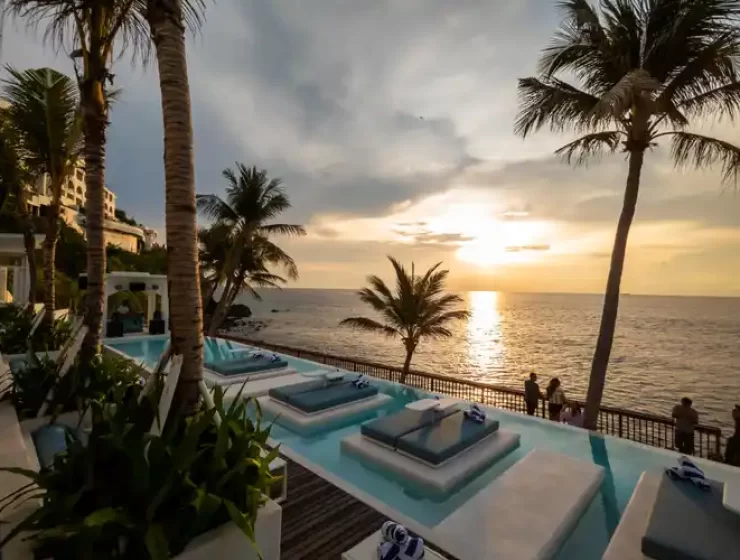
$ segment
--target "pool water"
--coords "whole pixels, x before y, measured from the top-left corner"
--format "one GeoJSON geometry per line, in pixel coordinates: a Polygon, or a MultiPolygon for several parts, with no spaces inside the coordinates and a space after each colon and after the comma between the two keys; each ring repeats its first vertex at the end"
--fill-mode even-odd
{"type": "MultiPolygon", "coordinates": [[[[105,344],[131,357],[138,362],[142,362],[149,367],[155,367],[169,340],[168,336],[148,336],[139,338],[129,339],[106,340],[105,344]]],[[[249,350],[262,351],[262,350],[228,340],[211,337],[206,337],[204,341],[204,362],[219,360],[240,359],[239,354],[235,354],[232,350],[249,350]]],[[[312,371],[322,367],[313,362],[286,356],[280,356],[295,370],[301,372],[312,371]]]]}
{"type": "MultiPolygon", "coordinates": [[[[565,427],[543,420],[496,409],[486,409],[489,416],[499,421],[500,428],[521,434],[520,447],[479,474],[471,481],[444,497],[430,495],[391,473],[365,464],[358,458],[341,452],[340,442],[344,437],[359,432],[362,423],[368,421],[368,412],[349,418],[339,427],[333,426],[321,433],[309,435],[298,434],[276,423],[272,428],[272,437],[286,447],[406,516],[426,526],[433,527],[461,506],[475,494],[535,448],[551,450],[603,466],[607,472],[601,488],[556,556],[556,560],[597,560],[601,558],[643,471],[661,472],[665,467],[675,465],[678,455],[610,437],[603,437],[584,430],[565,427]]],[[[370,419],[400,411],[407,403],[430,395],[425,392],[374,379],[380,391],[393,397],[390,402],[370,415],[370,419]]],[[[154,366],[167,341],[164,337],[158,340],[117,341],[108,345],[154,366]]],[[[208,339],[205,349],[207,359],[226,349],[245,346],[220,339],[208,339]]],[[[282,355],[292,367],[304,372],[325,367],[319,364],[282,355]]],[[[726,480],[729,472],[721,467],[702,464],[708,477],[718,480],[726,480]]],[[[550,496],[542,496],[542,500],[548,500],[550,496]]]]}

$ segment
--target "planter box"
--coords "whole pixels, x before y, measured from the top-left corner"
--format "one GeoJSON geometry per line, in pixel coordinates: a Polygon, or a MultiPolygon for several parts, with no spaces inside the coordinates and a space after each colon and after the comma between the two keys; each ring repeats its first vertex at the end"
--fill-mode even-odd
{"type": "Polygon", "coordinates": [[[175,557],[179,560],[259,560],[258,549],[263,560],[280,560],[282,512],[281,506],[269,499],[259,511],[255,524],[256,548],[238,528],[232,523],[228,523],[200,536],[192,541],[181,554],[175,557]]]}

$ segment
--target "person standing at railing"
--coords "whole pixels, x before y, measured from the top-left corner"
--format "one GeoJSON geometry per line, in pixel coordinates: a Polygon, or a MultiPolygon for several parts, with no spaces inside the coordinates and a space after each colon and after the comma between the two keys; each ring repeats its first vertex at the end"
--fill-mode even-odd
{"type": "Polygon", "coordinates": [[[548,402],[548,411],[549,419],[559,423],[560,420],[560,415],[566,401],[565,393],[561,386],[561,381],[557,378],[553,378],[549,383],[546,391],[546,395],[548,402]]]}
{"type": "Polygon", "coordinates": [[[528,415],[533,416],[537,410],[540,399],[544,398],[537,382],[537,376],[535,372],[530,372],[529,379],[524,382],[524,384],[526,411],[528,415]]]}
{"type": "Polygon", "coordinates": [[[733,466],[740,467],[740,405],[735,405],[733,409],[732,415],[734,422],[734,432],[732,436],[728,438],[724,460],[725,463],[733,466]]]}
{"type": "Polygon", "coordinates": [[[694,451],[694,431],[699,422],[699,417],[697,412],[692,406],[693,402],[690,398],[684,397],[678,405],[674,406],[672,416],[675,420],[675,426],[674,430],[675,434],[675,448],[681,453],[689,455],[693,455],[694,451]]]}

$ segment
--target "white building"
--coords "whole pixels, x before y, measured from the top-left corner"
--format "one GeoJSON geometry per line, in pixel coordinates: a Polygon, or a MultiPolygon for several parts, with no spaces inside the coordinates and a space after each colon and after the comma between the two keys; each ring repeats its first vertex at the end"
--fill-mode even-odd
{"type": "MultiPolygon", "coordinates": [[[[72,176],[68,178],[62,188],[61,195],[61,201],[62,205],[69,208],[84,209],[86,204],[86,195],[85,174],[84,167],[81,166],[76,168],[72,176]]],[[[29,204],[33,208],[35,216],[38,215],[39,208],[43,206],[47,206],[51,204],[51,187],[49,175],[44,175],[37,180],[33,190],[34,194],[29,199],[29,204]]],[[[116,195],[106,187],[104,198],[105,202],[104,216],[109,219],[115,219],[116,201],[116,195]]]]}

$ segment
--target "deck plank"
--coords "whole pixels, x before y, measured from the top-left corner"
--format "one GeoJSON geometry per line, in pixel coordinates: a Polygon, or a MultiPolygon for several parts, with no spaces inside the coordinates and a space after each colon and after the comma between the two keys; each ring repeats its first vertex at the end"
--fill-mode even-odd
{"type": "MultiPolygon", "coordinates": [[[[288,468],[288,488],[287,499],[282,505],[281,560],[340,560],[342,552],[350,549],[378,530],[387,518],[379,512],[295,462],[286,458],[288,468]]],[[[432,543],[425,543],[432,548],[439,551],[432,543]]],[[[451,560],[456,560],[452,556],[444,555],[451,560]]]]}

